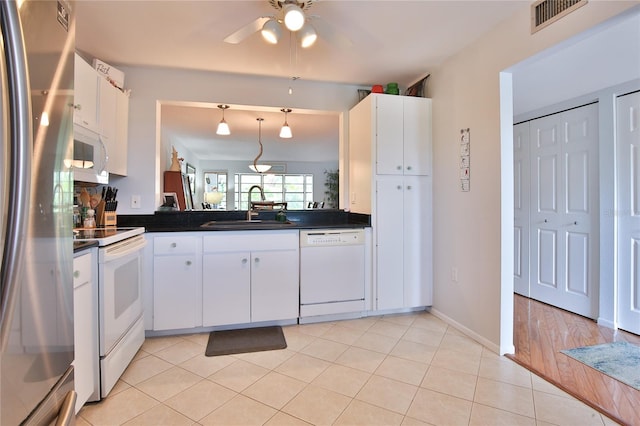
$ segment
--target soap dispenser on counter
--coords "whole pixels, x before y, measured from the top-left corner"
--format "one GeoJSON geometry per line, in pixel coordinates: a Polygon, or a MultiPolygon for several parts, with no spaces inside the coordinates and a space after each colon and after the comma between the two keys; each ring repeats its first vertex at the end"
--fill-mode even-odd
{"type": "Polygon", "coordinates": [[[287,221],[287,217],[283,210],[281,210],[277,212],[275,216],[275,220],[279,222],[285,222],[287,221]]]}

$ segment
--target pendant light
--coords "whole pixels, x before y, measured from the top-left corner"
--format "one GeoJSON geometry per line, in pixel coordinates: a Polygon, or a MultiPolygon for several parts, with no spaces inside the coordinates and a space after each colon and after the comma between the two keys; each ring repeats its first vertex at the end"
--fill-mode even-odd
{"type": "Polygon", "coordinates": [[[293,111],[289,108],[284,108],[280,110],[285,114],[285,120],[280,132],[279,136],[282,138],[286,138],[287,139],[292,138],[292,132],[290,126],[288,125],[287,118],[287,114],[293,111]]]}
{"type": "Polygon", "coordinates": [[[259,148],[259,152],[255,159],[254,158],[253,164],[249,165],[249,168],[253,171],[257,173],[263,173],[267,171],[271,168],[271,165],[263,164],[257,164],[258,159],[262,156],[263,150],[263,145],[261,141],[261,125],[264,120],[263,118],[257,118],[259,125],[259,135],[258,140],[259,148]]]}
{"type": "Polygon", "coordinates": [[[222,111],[222,119],[219,123],[217,127],[216,134],[219,135],[230,135],[230,129],[224,118],[224,111],[229,108],[229,105],[218,105],[217,107],[221,109],[222,111]]]}

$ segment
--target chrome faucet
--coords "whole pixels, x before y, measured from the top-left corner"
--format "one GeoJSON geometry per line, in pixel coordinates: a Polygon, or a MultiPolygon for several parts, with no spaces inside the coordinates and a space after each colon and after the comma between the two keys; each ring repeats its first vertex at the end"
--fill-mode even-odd
{"type": "Polygon", "coordinates": [[[251,202],[251,198],[252,192],[254,189],[258,189],[260,192],[260,196],[262,201],[265,201],[265,197],[263,188],[259,185],[254,185],[249,188],[248,195],[248,204],[247,219],[248,221],[252,220],[252,217],[258,215],[258,213],[253,210],[251,202]]]}

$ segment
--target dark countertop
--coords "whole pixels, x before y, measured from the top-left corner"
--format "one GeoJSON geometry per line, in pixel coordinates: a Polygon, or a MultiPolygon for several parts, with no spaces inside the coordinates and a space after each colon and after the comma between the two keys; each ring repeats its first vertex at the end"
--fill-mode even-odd
{"type": "Polygon", "coordinates": [[[74,248],[74,254],[91,248],[94,247],[98,247],[98,242],[96,241],[75,241],[73,242],[74,248]]]}
{"type": "MultiPolygon", "coordinates": [[[[208,210],[168,212],[157,212],[152,215],[118,215],[118,226],[124,227],[135,226],[143,226],[147,232],[171,232],[204,231],[212,232],[233,230],[276,229],[309,229],[332,228],[362,228],[371,226],[371,215],[347,212],[343,210],[329,209],[318,209],[316,210],[295,210],[285,211],[289,224],[271,223],[273,224],[256,223],[254,227],[250,224],[244,224],[240,227],[205,228],[200,226],[211,221],[221,222],[228,221],[240,221],[246,219],[246,211],[223,211],[208,210]]],[[[265,210],[259,212],[258,216],[252,218],[265,221],[273,221],[278,210],[265,210]]]]}

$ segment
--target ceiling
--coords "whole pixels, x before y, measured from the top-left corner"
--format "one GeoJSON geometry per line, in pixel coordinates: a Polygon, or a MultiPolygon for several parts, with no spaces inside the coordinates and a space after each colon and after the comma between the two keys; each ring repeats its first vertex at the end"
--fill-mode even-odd
{"type": "MultiPolygon", "coordinates": [[[[402,1],[354,1],[314,0],[305,13],[318,32],[318,41],[308,49],[290,49],[289,34],[285,31],[279,45],[268,45],[257,32],[238,44],[224,43],[225,37],[260,17],[280,13],[267,0],[127,1],[82,0],[77,2],[77,48],[112,65],[170,67],[231,73],[332,82],[368,86],[396,81],[402,89],[416,82],[445,60],[529,2],[515,1],[436,1],[424,0],[402,1]]],[[[186,146],[201,158],[220,158],[221,154],[212,152],[210,140],[216,139],[215,126],[221,115],[215,105],[183,104],[163,107],[163,132],[186,146]]],[[[296,144],[277,141],[283,155],[295,156],[297,148],[323,158],[332,155],[337,159],[338,115],[295,110],[289,117],[296,144]]],[[[257,131],[256,116],[265,116],[264,135],[277,131],[266,126],[279,127],[284,120],[282,112],[233,105],[225,114],[232,127],[232,138],[222,139],[237,141],[247,138],[252,142],[251,153],[255,155],[257,131]],[[230,121],[234,113],[246,115],[241,119],[230,121]]]]}

